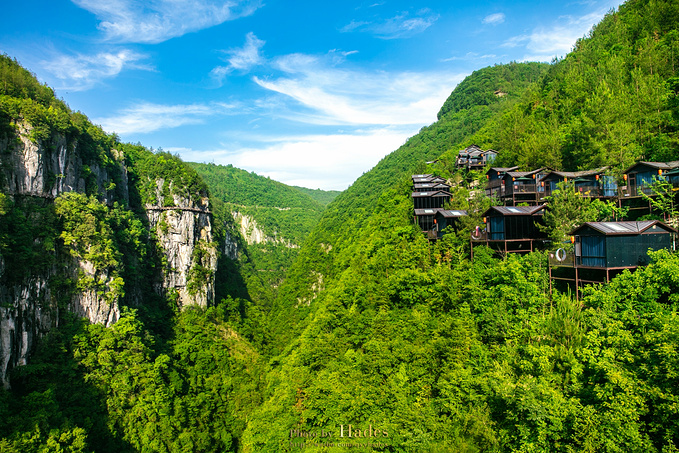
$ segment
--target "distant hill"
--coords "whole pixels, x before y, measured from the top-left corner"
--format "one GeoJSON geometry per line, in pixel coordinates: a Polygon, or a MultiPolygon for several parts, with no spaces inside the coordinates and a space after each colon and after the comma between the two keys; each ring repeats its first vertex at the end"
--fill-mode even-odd
{"type": "Polygon", "coordinates": [[[303,187],[295,186],[291,186],[296,189],[308,195],[323,206],[326,206],[332,202],[341,192],[332,190],[331,191],[327,191],[319,189],[311,189],[303,187]]]}
{"type": "MultiPolygon", "coordinates": [[[[326,205],[317,200],[329,200],[334,194],[322,191],[292,187],[266,177],[231,166],[199,163],[189,163],[207,184],[216,208],[218,223],[229,226],[232,241],[239,241],[240,257],[231,256],[241,263],[237,271],[243,277],[247,287],[234,292],[237,288],[231,282],[217,297],[227,294],[242,296],[246,294],[258,301],[268,303],[274,299],[276,291],[306,238],[320,219],[326,205]]],[[[231,272],[231,263],[223,262],[220,268],[226,272],[231,272]]]]}

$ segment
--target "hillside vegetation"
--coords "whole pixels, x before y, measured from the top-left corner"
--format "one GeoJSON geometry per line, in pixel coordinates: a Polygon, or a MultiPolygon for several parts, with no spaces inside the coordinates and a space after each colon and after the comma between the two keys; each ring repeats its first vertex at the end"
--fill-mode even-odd
{"type": "MultiPolygon", "coordinates": [[[[679,448],[679,256],[666,251],[653,252],[650,266],[620,275],[609,284],[588,287],[581,298],[549,291],[546,257],[541,253],[499,258],[481,247],[469,261],[467,232],[430,244],[413,221],[410,175],[430,171],[448,176],[455,184],[455,207],[474,209],[488,204],[482,197],[469,196],[476,176],[457,173],[452,164],[458,150],[473,143],[498,150],[501,164],[518,164],[531,168],[547,164],[567,169],[608,163],[618,169],[638,159],[679,159],[676,46],[679,5],[671,0],[631,0],[609,15],[562,60],[549,64],[529,63],[498,65],[476,71],[454,90],[435,123],[423,129],[332,201],[305,241],[271,305],[229,293],[209,309],[192,308],[166,316],[166,331],[151,330],[139,311],[130,310],[110,329],[72,319],[44,338],[29,365],[14,370],[11,391],[0,391],[0,451],[221,451],[262,452],[301,451],[300,441],[308,452],[380,451],[397,452],[676,452],[679,448]]],[[[226,188],[224,198],[213,196],[213,214],[227,220],[233,202],[226,188]]],[[[223,237],[235,226],[224,222],[223,237]]]]}
{"type": "Polygon", "coordinates": [[[287,271],[297,257],[299,249],[320,219],[325,208],[324,204],[313,197],[326,201],[334,195],[325,191],[296,188],[228,165],[189,163],[191,167],[201,176],[209,188],[214,209],[214,219],[221,236],[229,235],[228,240],[236,243],[240,256],[230,256],[222,255],[218,272],[218,300],[227,295],[250,298],[267,307],[276,298],[277,290],[287,271]],[[240,288],[234,279],[232,273],[238,274],[243,282],[240,288]],[[230,284],[224,285],[224,280],[230,284]]]}
{"type": "Polygon", "coordinates": [[[580,304],[572,296],[549,293],[545,255],[511,256],[502,261],[476,252],[474,263],[468,260],[467,233],[430,244],[413,225],[410,174],[432,172],[450,177],[456,185],[455,208],[482,208],[487,201],[471,197],[465,182],[474,176],[457,174],[452,167],[457,151],[473,143],[500,151],[499,165],[522,165],[528,169],[546,165],[568,170],[611,164],[618,172],[639,159],[678,160],[676,78],[677,3],[668,1],[631,1],[609,15],[562,60],[546,65],[533,63],[500,65],[476,71],[455,89],[434,123],[386,158],[331,204],[286,278],[272,319],[281,365],[268,378],[276,384],[243,436],[258,451],[275,451],[287,433],[264,430],[264,426],[281,422],[310,432],[343,425],[387,427],[393,451],[673,451],[679,444],[679,429],[668,417],[679,390],[667,373],[678,343],[665,335],[677,330],[675,289],[679,283],[676,256],[663,252],[654,255],[656,262],[646,269],[624,274],[606,287],[591,287],[580,304]]]}

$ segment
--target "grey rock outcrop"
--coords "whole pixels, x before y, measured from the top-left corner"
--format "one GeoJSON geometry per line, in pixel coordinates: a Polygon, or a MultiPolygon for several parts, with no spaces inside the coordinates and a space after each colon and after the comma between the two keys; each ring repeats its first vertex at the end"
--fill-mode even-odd
{"type": "MultiPolygon", "coordinates": [[[[211,215],[209,211],[209,201],[206,197],[196,201],[177,195],[173,196],[175,206],[170,207],[147,205],[146,209],[150,227],[155,231],[159,244],[164,252],[166,261],[162,283],[155,288],[158,293],[167,295],[174,290],[178,296],[178,303],[182,308],[191,305],[207,306],[214,299],[214,281],[217,262],[217,251],[212,234],[211,215]]],[[[158,180],[158,188],[163,186],[164,181],[158,180]]]]}
{"type": "MultiPolygon", "coordinates": [[[[11,284],[0,284],[0,381],[6,388],[9,384],[8,373],[14,367],[26,364],[35,345],[35,340],[59,325],[64,309],[92,322],[110,326],[120,318],[119,297],[107,290],[111,278],[106,274],[96,273],[93,264],[72,256],[48,270],[11,284]],[[70,290],[63,295],[49,285],[55,276],[64,277],[74,282],[81,278],[96,277],[101,284],[97,289],[70,290]]],[[[97,192],[100,200],[110,206],[116,201],[129,202],[128,172],[124,164],[123,154],[112,150],[105,165],[94,161],[84,162],[78,142],[59,135],[53,135],[48,142],[35,142],[30,139],[31,126],[19,123],[16,138],[0,141],[0,191],[11,197],[35,197],[51,200],[66,192],[97,192]]],[[[160,294],[171,296],[174,291],[182,308],[191,304],[206,306],[214,299],[214,278],[217,262],[215,245],[213,241],[208,198],[194,200],[175,196],[175,206],[170,209],[159,206],[146,206],[146,213],[152,230],[164,255],[165,269],[155,289],[160,294]]],[[[137,290],[133,288],[127,296],[127,303],[135,303],[137,290]]],[[[11,270],[5,269],[5,261],[0,255],[0,275],[11,270]]],[[[158,186],[162,187],[164,181],[158,181],[158,186]]]]}
{"type": "Polygon", "coordinates": [[[2,179],[4,192],[11,195],[23,195],[47,198],[56,198],[59,194],[67,192],[85,192],[89,181],[95,183],[107,204],[112,204],[115,196],[111,189],[117,187],[116,178],[121,185],[118,193],[122,195],[126,202],[129,201],[129,191],[127,185],[127,170],[119,153],[113,152],[116,161],[112,167],[116,177],[97,163],[85,165],[78,151],[78,141],[69,141],[63,136],[59,135],[53,136],[47,144],[35,143],[30,138],[31,126],[19,123],[17,140],[0,143],[0,149],[3,153],[2,179]]]}

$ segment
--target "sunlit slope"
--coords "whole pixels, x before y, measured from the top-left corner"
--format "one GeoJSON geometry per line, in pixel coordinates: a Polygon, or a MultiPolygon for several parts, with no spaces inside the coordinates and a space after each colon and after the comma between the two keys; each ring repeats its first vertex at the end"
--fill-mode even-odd
{"type": "MultiPolygon", "coordinates": [[[[456,108],[443,115],[436,123],[424,128],[401,147],[381,160],[374,168],[356,180],[354,184],[334,200],[328,207],[321,220],[300,252],[300,256],[289,272],[281,289],[278,304],[279,315],[288,321],[303,317],[317,294],[334,278],[346,269],[355,247],[368,235],[366,231],[376,211],[383,208],[383,203],[405,203],[402,211],[383,214],[407,229],[411,229],[410,197],[407,182],[412,174],[426,170],[426,162],[436,160],[447,151],[455,151],[470,143],[470,137],[487,123],[509,109],[525,95],[531,81],[538,80],[550,66],[537,63],[497,65],[474,72],[454,90],[451,97],[464,104],[465,108],[456,108]],[[499,89],[507,96],[499,96],[494,93],[499,89]],[[472,104],[474,99],[483,99],[477,104],[472,104]]],[[[438,163],[444,170],[451,171],[451,159],[438,163]]],[[[286,327],[282,332],[286,338],[293,331],[286,327]]]]}

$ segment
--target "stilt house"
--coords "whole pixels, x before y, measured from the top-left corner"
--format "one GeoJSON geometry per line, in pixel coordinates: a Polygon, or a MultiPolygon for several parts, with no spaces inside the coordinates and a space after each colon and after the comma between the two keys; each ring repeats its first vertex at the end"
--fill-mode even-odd
{"type": "Polygon", "coordinates": [[[543,204],[539,206],[519,206],[513,207],[493,206],[484,213],[485,223],[485,230],[472,231],[472,247],[482,243],[498,251],[505,252],[522,253],[531,252],[544,243],[547,235],[538,229],[538,225],[542,223],[542,218],[545,208],[543,204]]]}
{"type": "Polygon", "coordinates": [[[671,162],[640,162],[634,165],[625,171],[623,176],[626,181],[626,185],[622,191],[622,197],[641,197],[643,193],[650,195],[653,193],[651,187],[655,179],[664,179],[669,181],[675,187],[679,189],[679,161],[671,162]]]}
{"type": "Polygon", "coordinates": [[[571,233],[574,243],[573,251],[567,253],[563,248],[549,254],[550,280],[566,281],[578,288],[586,283],[606,282],[625,269],[634,269],[648,264],[649,260],[648,253],[649,249],[656,250],[663,249],[674,250],[677,231],[662,222],[654,220],[648,221],[599,222],[588,222],[577,228],[571,233]]]}
{"type": "Polygon", "coordinates": [[[499,198],[504,196],[504,185],[503,176],[509,171],[515,171],[519,169],[518,165],[513,167],[493,167],[488,170],[486,174],[487,176],[487,186],[485,190],[486,196],[499,198]]]}
{"type": "Polygon", "coordinates": [[[502,184],[503,192],[499,197],[505,206],[514,206],[518,204],[525,203],[532,205],[537,205],[544,196],[544,187],[539,184],[539,180],[549,172],[545,169],[541,168],[533,171],[507,171],[502,176],[502,184]]]}
{"type": "Polygon", "coordinates": [[[459,230],[460,226],[460,219],[469,215],[466,210],[439,210],[434,217],[435,227],[437,234],[437,238],[442,238],[447,228],[449,227],[455,230],[459,230]]]}
{"type": "Polygon", "coordinates": [[[428,209],[443,208],[445,203],[450,200],[452,194],[442,191],[433,191],[429,192],[413,192],[412,196],[415,209],[428,209]]]}
{"type": "Polygon", "coordinates": [[[456,166],[461,169],[465,168],[469,170],[481,170],[488,164],[493,162],[497,156],[497,152],[493,150],[489,150],[483,151],[478,145],[471,145],[463,150],[459,151],[456,160],[456,166]]]}
{"type": "Polygon", "coordinates": [[[617,183],[614,177],[605,174],[609,167],[603,167],[593,170],[571,172],[551,171],[540,179],[540,183],[544,190],[544,196],[550,196],[557,188],[558,182],[573,182],[576,190],[586,197],[597,198],[612,198],[617,197],[618,193],[617,183]]]}

